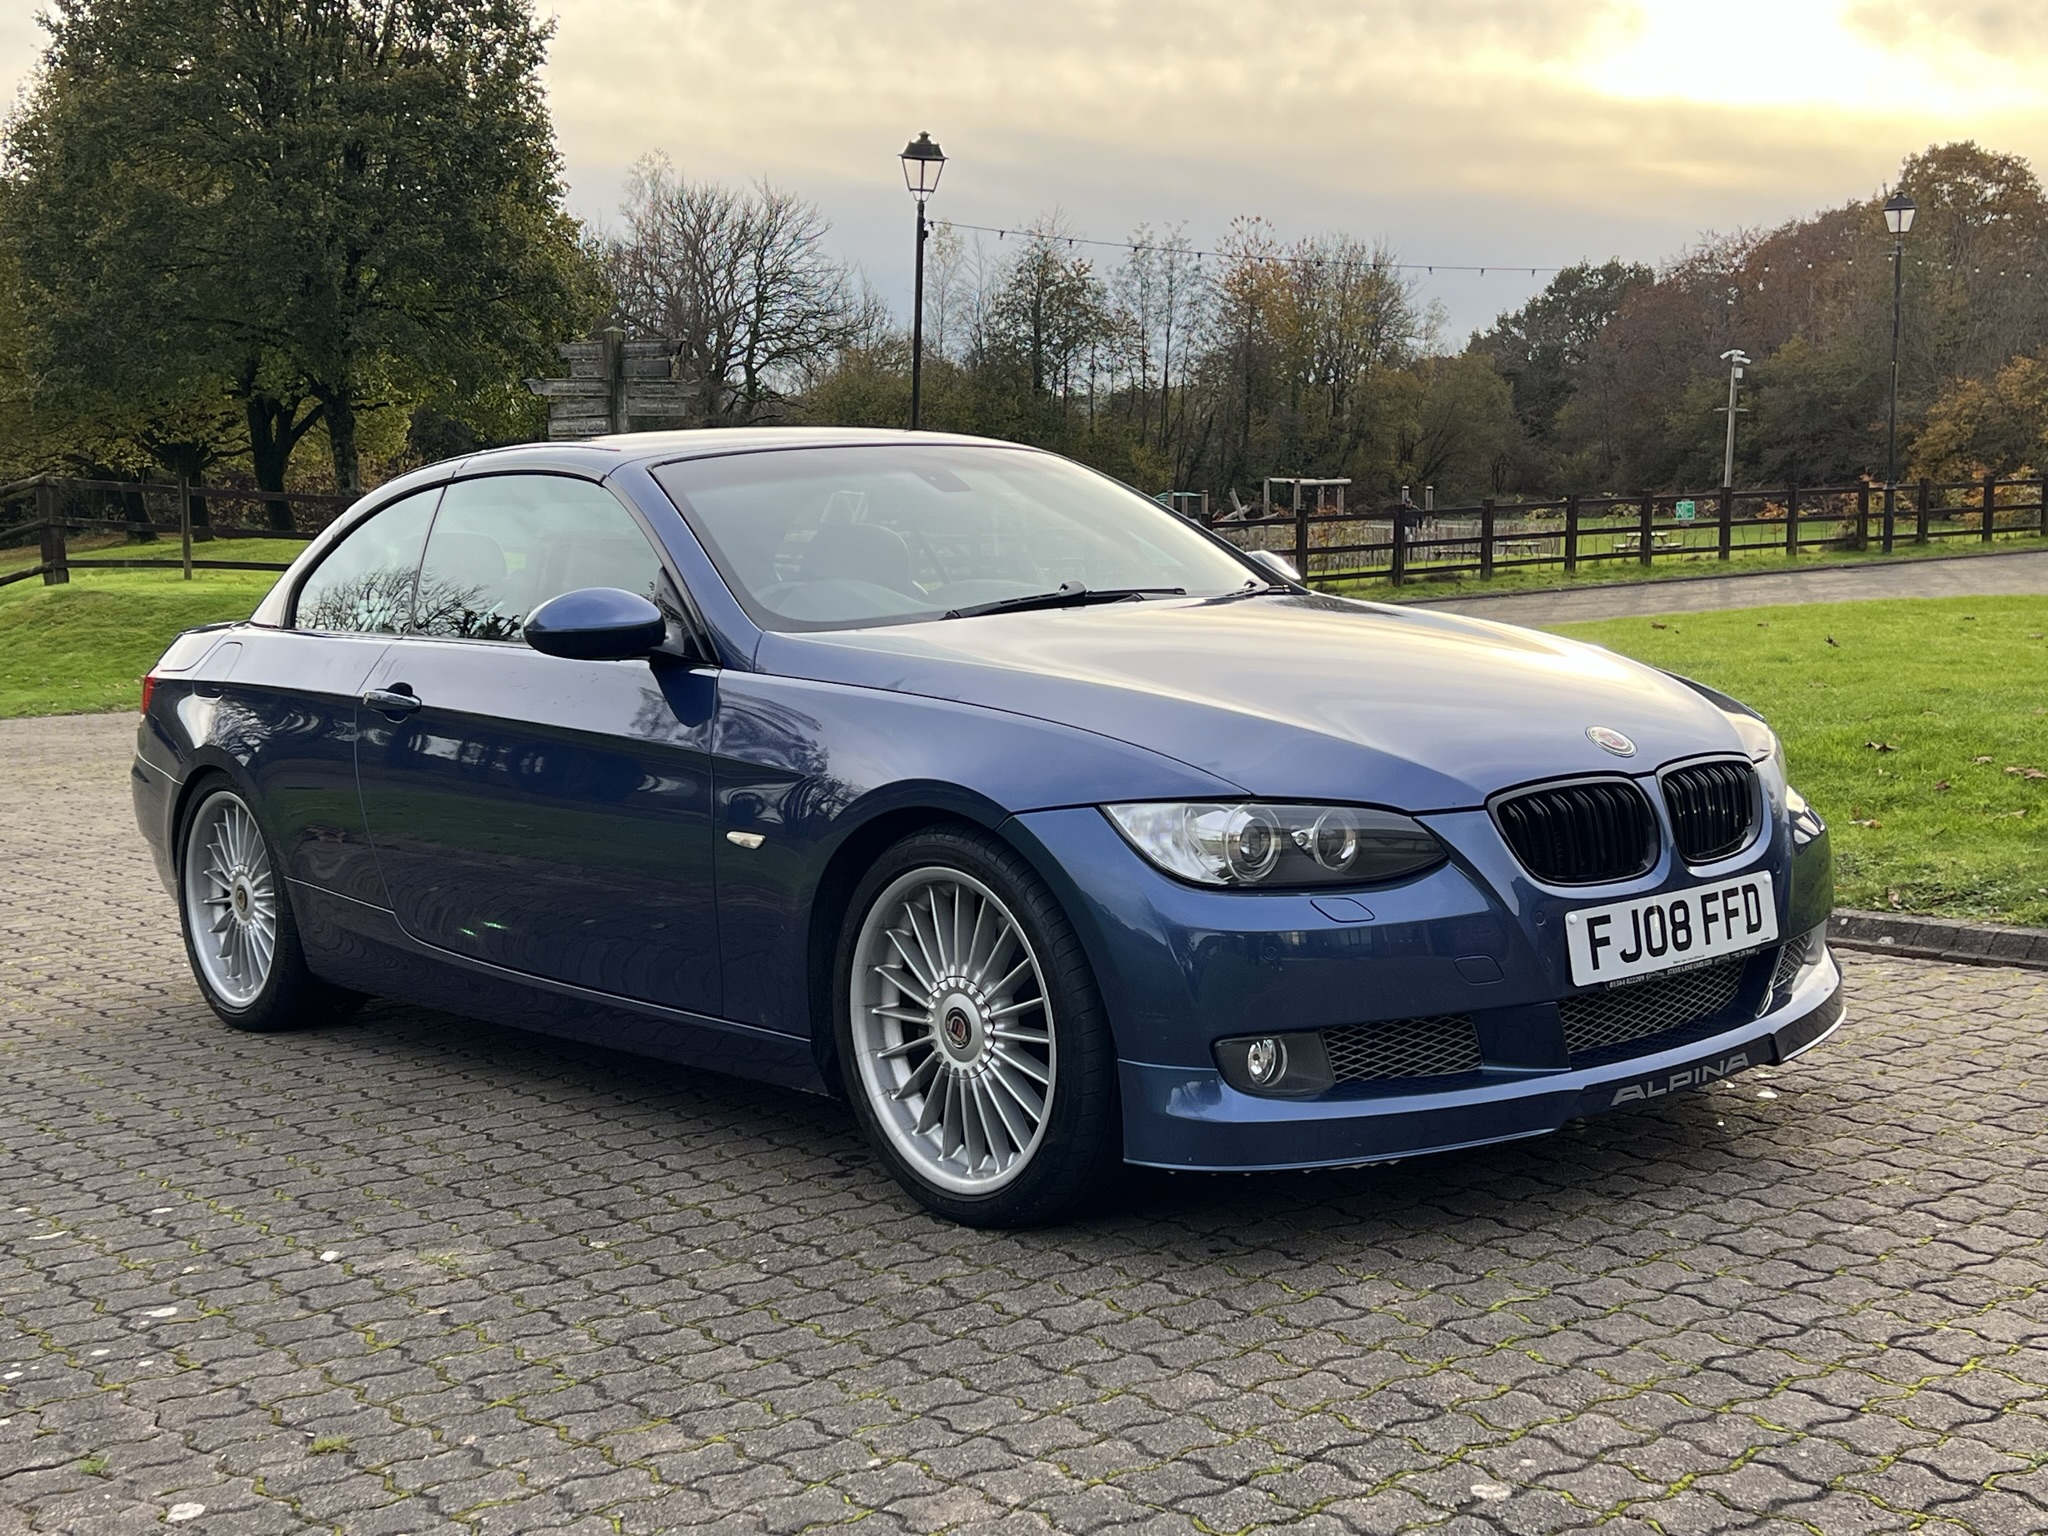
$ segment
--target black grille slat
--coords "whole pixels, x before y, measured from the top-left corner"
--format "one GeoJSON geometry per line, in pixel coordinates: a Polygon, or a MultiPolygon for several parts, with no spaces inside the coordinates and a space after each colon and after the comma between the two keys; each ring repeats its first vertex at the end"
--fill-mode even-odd
{"type": "Polygon", "coordinates": [[[1323,1040],[1333,1076],[1338,1083],[1439,1077],[1478,1071],[1482,1063],[1476,1028],[1469,1015],[1448,1015],[1339,1027],[1323,1031],[1323,1040]]]}
{"type": "Polygon", "coordinates": [[[1675,844],[1680,854],[1688,863],[1706,863],[1731,856],[1749,843],[1757,831],[1760,795],[1755,767],[1747,762],[1717,761],[1689,765],[1665,773],[1661,783],[1672,822],[1675,844]]]}
{"type": "Polygon", "coordinates": [[[1517,859],[1539,880],[1562,885],[1603,883],[1631,878],[1651,868],[1657,853],[1657,826],[1648,801],[1634,782],[1619,779],[1584,782],[1540,788],[1505,798],[1493,808],[1496,823],[1517,859]]]}
{"type": "Polygon", "coordinates": [[[1567,997],[1559,1003],[1568,1049],[1575,1058],[1690,1027],[1728,1011],[1735,1004],[1749,959],[1745,954],[1635,984],[1567,997]]]}

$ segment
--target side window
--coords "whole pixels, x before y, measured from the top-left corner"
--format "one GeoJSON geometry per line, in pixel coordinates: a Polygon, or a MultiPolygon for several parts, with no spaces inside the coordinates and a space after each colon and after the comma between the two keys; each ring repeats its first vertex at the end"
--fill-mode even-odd
{"type": "Polygon", "coordinates": [[[457,482],[446,489],[427,545],[414,613],[413,631],[434,636],[507,641],[520,639],[526,615],[551,597],[586,587],[616,587],[658,600],[662,571],[656,554],[634,520],[608,491],[590,482],[558,476],[504,475],[457,482]]]}
{"type": "Polygon", "coordinates": [[[293,624],[297,629],[398,634],[409,619],[416,576],[439,488],[404,497],[372,515],[343,538],[302,583],[297,596],[293,624]]]}

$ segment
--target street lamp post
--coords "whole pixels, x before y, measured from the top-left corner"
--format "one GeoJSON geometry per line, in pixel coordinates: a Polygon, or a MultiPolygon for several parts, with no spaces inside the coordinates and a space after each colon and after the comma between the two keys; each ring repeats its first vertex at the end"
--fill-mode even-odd
{"type": "Polygon", "coordinates": [[[1900,342],[1902,326],[1903,239],[1912,227],[1917,206],[1910,196],[1900,190],[1883,204],[1886,223],[1894,239],[1894,309],[1892,330],[1884,524],[1884,546],[1887,551],[1892,547],[1897,479],[1896,443],[1900,342]]]}
{"type": "Polygon", "coordinates": [[[1731,349],[1720,356],[1730,365],[1728,403],[1725,408],[1727,416],[1724,456],[1723,490],[1731,489],[1733,484],[1733,466],[1739,380],[1744,376],[1744,369],[1751,361],[1741,349],[1731,349]]]}
{"type": "Polygon", "coordinates": [[[927,132],[921,132],[917,139],[908,144],[901,156],[907,188],[916,200],[915,275],[914,282],[910,425],[912,430],[919,430],[921,419],[921,367],[925,245],[930,235],[924,206],[936,189],[946,158],[927,132]]]}

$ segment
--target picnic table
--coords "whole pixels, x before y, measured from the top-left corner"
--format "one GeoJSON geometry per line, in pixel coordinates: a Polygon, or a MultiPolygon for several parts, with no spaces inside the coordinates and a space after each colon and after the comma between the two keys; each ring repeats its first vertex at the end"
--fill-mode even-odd
{"type": "MultiPolygon", "coordinates": [[[[1615,553],[1641,553],[1641,535],[1639,530],[1616,535],[1611,543],[1615,553]]],[[[1683,540],[1674,534],[1658,532],[1652,534],[1652,552],[1680,551],[1688,547],[1683,540]]]]}

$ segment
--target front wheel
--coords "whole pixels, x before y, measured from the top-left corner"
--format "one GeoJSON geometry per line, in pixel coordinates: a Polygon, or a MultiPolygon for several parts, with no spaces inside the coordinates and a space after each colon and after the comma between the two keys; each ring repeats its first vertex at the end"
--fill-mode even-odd
{"type": "Polygon", "coordinates": [[[185,822],[180,847],[178,887],[183,931],[191,965],[204,997],[218,1017],[235,1029],[265,1032],[328,1021],[347,1012],[363,999],[319,980],[307,969],[283,881],[267,840],[249,804],[224,782],[200,791],[185,822]]]}
{"type": "Polygon", "coordinates": [[[1117,1151],[1115,1056],[1100,998],[1077,938],[1048,888],[1011,848],[977,831],[942,829],[912,835],[888,850],[857,887],[841,939],[835,1014],[839,1053],[851,1101],[872,1143],[899,1182],[931,1211],[972,1226],[1015,1227],[1053,1220],[1073,1208],[1117,1151]]]}

